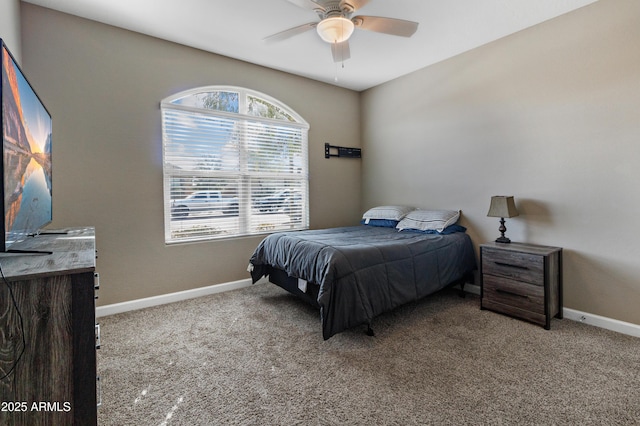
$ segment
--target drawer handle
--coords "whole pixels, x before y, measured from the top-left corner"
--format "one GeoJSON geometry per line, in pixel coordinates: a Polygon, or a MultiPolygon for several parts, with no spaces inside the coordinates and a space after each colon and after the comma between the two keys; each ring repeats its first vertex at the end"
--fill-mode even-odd
{"type": "Polygon", "coordinates": [[[506,290],[500,289],[496,289],[496,292],[501,293],[508,295],[515,296],[527,299],[529,297],[526,295],[524,295],[513,292],[506,290]]]}
{"type": "Polygon", "coordinates": [[[499,266],[509,267],[519,269],[525,270],[529,269],[528,267],[519,265],[515,265],[502,262],[495,261],[494,263],[499,266]]]}
{"type": "Polygon", "coordinates": [[[96,337],[95,335],[96,340],[95,345],[96,350],[101,348],[101,340],[100,325],[101,324],[97,323],[95,325],[95,331],[96,337]]]}
{"type": "Polygon", "coordinates": [[[102,405],[102,384],[101,377],[100,375],[96,375],[96,395],[97,397],[96,406],[99,407],[102,405]]]}

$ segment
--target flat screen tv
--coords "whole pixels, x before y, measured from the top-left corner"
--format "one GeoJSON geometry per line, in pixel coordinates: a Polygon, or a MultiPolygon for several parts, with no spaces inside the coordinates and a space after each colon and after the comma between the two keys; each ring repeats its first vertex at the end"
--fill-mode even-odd
{"type": "Polygon", "coordinates": [[[0,45],[2,64],[2,79],[0,88],[2,120],[2,158],[0,175],[2,179],[0,189],[3,201],[3,213],[0,223],[4,232],[0,232],[0,251],[7,252],[16,243],[39,233],[41,229],[52,221],[52,166],[51,145],[52,123],[51,116],[28,81],[4,42],[0,38],[0,45]]]}

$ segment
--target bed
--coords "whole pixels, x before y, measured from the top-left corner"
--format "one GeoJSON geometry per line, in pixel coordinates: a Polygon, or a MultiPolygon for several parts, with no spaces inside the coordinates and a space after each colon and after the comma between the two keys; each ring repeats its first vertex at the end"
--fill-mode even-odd
{"type": "Polygon", "coordinates": [[[476,259],[471,240],[462,227],[456,224],[460,211],[435,211],[448,213],[448,220],[424,221],[425,217],[433,217],[432,211],[405,209],[395,215],[381,214],[379,210],[390,206],[381,206],[364,213],[362,225],[316,230],[281,232],[270,235],[259,244],[251,257],[249,268],[253,283],[266,276],[273,283],[298,296],[320,309],[323,336],[325,340],[342,331],[360,325],[367,325],[369,332],[372,318],[406,303],[417,300],[434,293],[453,283],[462,283],[471,276],[476,267],[476,259]],[[414,220],[410,227],[402,227],[408,221],[414,220]],[[415,217],[423,222],[416,226],[415,217]]]}

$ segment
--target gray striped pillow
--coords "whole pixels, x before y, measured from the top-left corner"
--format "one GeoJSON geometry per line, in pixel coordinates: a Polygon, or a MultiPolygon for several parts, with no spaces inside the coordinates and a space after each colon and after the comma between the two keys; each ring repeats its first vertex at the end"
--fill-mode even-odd
{"type": "Polygon", "coordinates": [[[365,222],[372,219],[379,219],[400,221],[405,215],[415,209],[414,207],[402,206],[388,205],[390,206],[378,206],[370,209],[362,215],[365,222]]]}
{"type": "Polygon", "coordinates": [[[399,222],[396,228],[400,230],[407,229],[414,229],[423,231],[434,230],[438,232],[442,232],[447,227],[454,224],[458,221],[460,214],[460,210],[426,210],[418,209],[410,212],[399,222]]]}

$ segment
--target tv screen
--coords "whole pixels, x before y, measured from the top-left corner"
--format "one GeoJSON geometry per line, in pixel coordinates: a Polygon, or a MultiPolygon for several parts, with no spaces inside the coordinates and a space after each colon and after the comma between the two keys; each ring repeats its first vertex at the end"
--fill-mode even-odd
{"type": "Polygon", "coordinates": [[[30,236],[35,235],[52,220],[52,168],[51,145],[52,123],[51,116],[29,83],[6,46],[0,38],[2,62],[2,79],[0,91],[1,96],[3,156],[1,166],[2,183],[1,187],[4,210],[1,221],[5,232],[1,232],[0,251],[9,251],[12,245],[30,236]]]}

